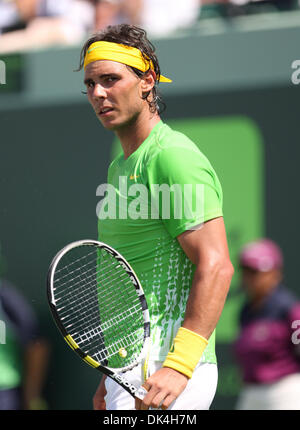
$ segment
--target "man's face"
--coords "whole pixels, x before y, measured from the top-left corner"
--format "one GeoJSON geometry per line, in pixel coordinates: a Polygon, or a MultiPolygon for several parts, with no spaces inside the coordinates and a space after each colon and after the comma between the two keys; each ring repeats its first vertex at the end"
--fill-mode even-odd
{"type": "Polygon", "coordinates": [[[97,116],[105,128],[116,131],[130,124],[137,118],[139,114],[145,107],[145,102],[142,98],[143,90],[143,81],[123,64],[117,62],[105,60],[89,63],[85,69],[85,75],[84,80],[87,90],[88,99],[94,110],[97,116]]]}
{"type": "Polygon", "coordinates": [[[248,295],[252,298],[258,298],[266,296],[282,279],[282,274],[280,270],[275,269],[265,272],[260,271],[251,269],[252,268],[244,267],[242,269],[242,281],[248,295]]]}

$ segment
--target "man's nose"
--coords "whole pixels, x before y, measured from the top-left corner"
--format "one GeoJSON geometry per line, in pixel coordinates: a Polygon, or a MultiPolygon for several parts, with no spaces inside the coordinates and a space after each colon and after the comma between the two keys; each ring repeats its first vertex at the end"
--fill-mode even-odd
{"type": "Polygon", "coordinates": [[[98,84],[95,84],[93,91],[93,97],[98,98],[105,98],[106,96],[106,92],[104,88],[101,84],[97,83],[98,84]]]}

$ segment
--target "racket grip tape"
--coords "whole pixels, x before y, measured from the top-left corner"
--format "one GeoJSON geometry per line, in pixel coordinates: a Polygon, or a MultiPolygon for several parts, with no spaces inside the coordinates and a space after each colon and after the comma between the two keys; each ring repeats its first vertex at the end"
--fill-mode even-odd
{"type": "Polygon", "coordinates": [[[137,390],[135,394],[135,397],[141,400],[143,400],[146,395],[149,392],[142,386],[140,386],[137,390]]]}

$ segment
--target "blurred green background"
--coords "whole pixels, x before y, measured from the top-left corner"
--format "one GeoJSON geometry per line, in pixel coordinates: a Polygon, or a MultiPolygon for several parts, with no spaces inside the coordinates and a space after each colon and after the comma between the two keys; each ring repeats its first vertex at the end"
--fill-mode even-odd
{"type": "MultiPolygon", "coordinates": [[[[278,242],[285,255],[285,275],[287,285],[298,294],[298,214],[300,207],[297,174],[300,156],[299,135],[299,87],[291,82],[292,61],[299,59],[300,16],[287,14],[283,17],[243,17],[225,25],[222,20],[211,21],[210,25],[180,33],[176,36],[154,41],[163,73],[173,79],[173,84],[160,85],[167,108],[162,120],[192,138],[209,158],[220,178],[224,194],[224,214],[231,257],[236,269],[227,303],[217,329],[217,350],[219,365],[219,385],[212,409],[233,409],[240,385],[239,372],[232,357],[231,346],[237,332],[237,319],[243,296],[239,289],[239,275],[237,257],[240,247],[248,241],[266,235],[278,242]]],[[[92,397],[101,375],[81,361],[66,345],[53,323],[46,301],[46,277],[49,264],[55,252],[72,240],[97,237],[96,187],[106,181],[106,171],[114,150],[114,137],[102,128],[81,92],[84,88],[82,72],[74,72],[78,65],[80,46],[17,54],[0,58],[6,63],[7,85],[0,85],[0,239],[4,257],[2,268],[4,275],[20,289],[35,308],[52,349],[45,394],[50,409],[92,409],[92,397]]]]}

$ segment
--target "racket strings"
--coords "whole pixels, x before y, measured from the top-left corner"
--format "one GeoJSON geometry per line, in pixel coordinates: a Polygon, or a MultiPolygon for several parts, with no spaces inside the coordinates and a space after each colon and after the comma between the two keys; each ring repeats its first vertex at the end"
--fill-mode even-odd
{"type": "Polygon", "coordinates": [[[121,322],[126,320],[127,318],[131,318],[134,314],[139,313],[141,308],[140,307],[140,303],[137,303],[137,304],[133,306],[125,312],[106,321],[102,324],[102,329],[105,330],[121,322]]]}
{"type": "Polygon", "coordinates": [[[60,286],[64,285],[65,284],[61,283],[62,279],[66,278],[66,283],[68,283],[69,276],[76,272],[80,271],[82,266],[87,266],[87,265],[92,263],[94,259],[88,260],[90,257],[94,257],[95,252],[94,251],[80,257],[75,260],[70,262],[65,266],[63,268],[59,269],[56,270],[56,281],[60,282],[60,286]],[[58,276],[59,274],[63,275],[59,278],[58,276]],[[88,262],[83,264],[83,261],[87,261],[88,262]],[[69,270],[73,268],[75,269],[73,270],[69,270]]]}
{"type": "MultiPolygon", "coordinates": [[[[136,303],[132,304],[131,308],[128,308],[125,313],[113,317],[113,318],[106,321],[101,325],[103,330],[108,327],[118,323],[125,318],[127,318],[135,313],[140,311],[140,302],[137,298],[136,303]]],[[[76,320],[72,320],[72,323],[81,321],[81,315],[84,316],[85,312],[91,310],[92,300],[84,300],[84,292],[79,290],[80,291],[76,291],[77,297],[78,306],[80,306],[81,314],[78,313],[76,320]]],[[[62,320],[68,320],[68,317],[70,309],[73,311],[75,310],[74,306],[66,306],[58,307],[58,311],[60,311],[60,315],[62,320]]],[[[127,273],[122,273],[119,279],[124,279],[123,291],[132,289],[132,284],[128,277],[127,273]]],[[[64,300],[70,299],[75,293],[74,289],[69,288],[65,295],[64,300]]],[[[107,299],[107,304],[112,307],[109,294],[108,297],[102,296],[102,303],[106,303],[105,299],[107,299]]],[[[80,282],[75,282],[73,287],[80,285],[80,282]]],[[[93,280],[91,279],[87,284],[92,284],[93,280]]],[[[112,278],[111,282],[115,282],[117,280],[112,278]]],[[[62,300],[62,298],[57,300],[58,302],[62,300]]],[[[86,278],[92,278],[90,276],[86,278]]],[[[98,310],[96,310],[96,311],[98,315],[98,310]]],[[[66,326],[67,329],[70,326],[66,326]]],[[[74,318],[74,315],[71,316],[74,318]]]]}
{"type": "Polygon", "coordinates": [[[136,340],[137,336],[140,336],[140,333],[141,329],[139,329],[134,332],[127,335],[122,338],[118,338],[118,342],[112,343],[107,347],[107,352],[106,350],[105,355],[103,355],[103,351],[99,351],[101,352],[95,354],[95,356],[100,358],[100,362],[115,356],[117,353],[118,355],[121,348],[122,348],[126,349],[129,344],[132,345],[136,340]]]}
{"type": "Polygon", "coordinates": [[[66,255],[61,262],[62,268],[57,268],[54,284],[54,297],[58,305],[57,311],[67,330],[82,349],[102,363],[108,364],[112,367],[121,367],[136,359],[142,348],[144,339],[143,318],[140,300],[128,274],[120,262],[105,250],[90,252],[86,252],[85,247],[81,247],[79,256],[74,257],[72,252],[69,262],[66,255]],[[119,353],[121,348],[125,349],[127,358],[121,357],[119,353]]]}
{"type": "MultiPolygon", "coordinates": [[[[78,291],[75,292],[78,294],[77,300],[78,299],[80,305],[80,300],[82,299],[85,294],[85,290],[82,290],[82,288],[80,288],[82,284],[82,279],[79,279],[70,286],[68,288],[66,282],[64,286],[65,288],[65,293],[64,297],[59,298],[58,297],[57,302],[63,301],[64,302],[71,299],[71,301],[73,296],[76,288],[79,287],[78,291]]],[[[85,283],[85,287],[92,286],[95,280],[94,277],[95,277],[95,273],[99,273],[96,270],[96,265],[94,268],[94,273],[91,275],[86,277],[85,283]]],[[[125,283],[126,281],[131,288],[131,284],[128,280],[126,274],[122,274],[118,279],[122,279],[123,278],[125,283]]],[[[66,308],[66,315],[68,311],[68,307],[66,305],[62,305],[58,310],[61,311],[62,318],[64,314],[63,309],[66,308]]],[[[84,309],[84,305],[82,303],[81,305],[81,309],[84,309]]],[[[114,279],[110,281],[114,282],[114,279]]]]}
{"type": "MultiPolygon", "coordinates": [[[[101,272],[96,270],[98,269],[97,259],[93,259],[92,261],[89,261],[83,265],[82,265],[75,270],[71,271],[68,270],[69,265],[63,268],[56,271],[56,276],[61,272],[68,271],[67,273],[60,278],[56,277],[55,282],[60,282],[60,288],[64,288],[67,296],[68,286],[69,284],[69,289],[72,295],[73,288],[80,284],[81,286],[83,269],[84,269],[85,283],[90,277],[93,282],[94,275],[101,272]],[[69,280],[61,284],[61,280],[66,278],[72,276],[72,283],[70,286],[69,280]],[[89,264],[93,266],[89,269],[87,269],[89,264]],[[90,271],[92,275],[87,276],[90,271]],[[72,275],[77,272],[77,275],[75,276],[72,275]],[[77,279],[77,282],[74,281],[77,279]]],[[[117,274],[118,278],[122,276],[127,279],[127,274],[125,271],[117,274]]],[[[111,270],[106,270],[106,276],[109,276],[111,271],[111,273],[115,272],[115,267],[112,267],[111,270]]],[[[81,259],[75,260],[78,262],[82,261],[83,257],[79,258],[81,259]]],[[[119,266],[119,262],[114,262],[119,266]]],[[[76,264],[73,261],[71,264],[72,265],[76,264]]],[[[87,257],[92,254],[90,253],[87,257]]],[[[56,300],[59,301],[59,299],[56,300]]]]}
{"type": "MultiPolygon", "coordinates": [[[[64,297],[58,298],[56,301],[58,302],[62,300],[65,301],[69,298],[72,298],[74,293],[74,288],[75,290],[77,286],[81,287],[82,283],[81,275],[77,275],[74,279],[74,281],[68,288],[68,284],[66,283],[61,286],[65,288],[65,293],[64,297]],[[75,280],[77,277],[77,281],[75,281],[75,280]]],[[[85,278],[85,286],[93,285],[93,284],[95,280],[95,273],[96,275],[100,272],[96,270],[97,268],[96,263],[94,267],[90,269],[91,273],[93,270],[93,273],[85,278]]],[[[121,275],[117,277],[114,278],[116,279],[110,278],[110,282],[116,282],[116,280],[122,280],[127,281],[127,285],[131,287],[132,288],[131,282],[132,281],[128,280],[128,277],[126,273],[121,273],[121,275]]],[[[63,309],[66,306],[62,306],[59,310],[63,309]]],[[[88,272],[89,271],[84,272],[87,274],[88,272]]]]}

